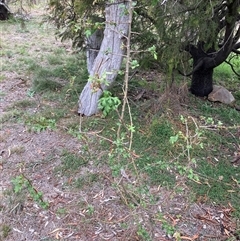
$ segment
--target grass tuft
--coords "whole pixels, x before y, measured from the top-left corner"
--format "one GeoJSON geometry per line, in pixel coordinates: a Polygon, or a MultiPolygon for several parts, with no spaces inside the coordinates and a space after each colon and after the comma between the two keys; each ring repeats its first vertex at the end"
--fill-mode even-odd
{"type": "Polygon", "coordinates": [[[58,171],[66,175],[70,175],[74,173],[79,171],[81,167],[82,167],[88,164],[88,160],[82,156],[77,155],[68,151],[64,151],[62,154],[61,158],[62,162],[62,166],[60,167],[58,167],[58,171]]]}
{"type": "Polygon", "coordinates": [[[34,78],[33,85],[34,85],[33,90],[37,92],[40,92],[48,90],[49,91],[58,91],[63,87],[60,83],[50,79],[36,78],[35,80],[34,78]]]}

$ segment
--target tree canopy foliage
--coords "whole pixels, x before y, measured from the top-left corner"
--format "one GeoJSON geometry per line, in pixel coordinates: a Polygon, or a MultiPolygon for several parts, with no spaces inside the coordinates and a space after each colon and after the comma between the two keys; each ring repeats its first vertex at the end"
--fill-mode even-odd
{"type": "Polygon", "coordinates": [[[84,47],[85,42],[85,38],[89,36],[97,29],[102,27],[102,23],[105,17],[103,12],[104,8],[104,1],[100,2],[89,0],[68,0],[64,1],[56,0],[50,0],[49,5],[49,20],[54,22],[59,30],[57,34],[62,40],[69,39],[73,40],[73,46],[81,48],[84,47]]]}
{"type": "MultiPolygon", "coordinates": [[[[211,1],[205,0],[198,1],[188,0],[176,1],[170,0],[157,2],[154,10],[152,11],[153,15],[149,17],[155,25],[159,39],[158,47],[162,50],[161,57],[165,59],[169,65],[173,64],[176,69],[185,52],[189,53],[193,60],[192,81],[191,89],[192,93],[201,96],[207,96],[212,90],[212,81],[213,69],[225,61],[231,53],[238,55],[240,54],[240,0],[234,0],[211,1]]],[[[144,12],[149,12],[148,7],[146,7],[144,12]]]]}
{"type": "MultiPolygon", "coordinates": [[[[134,13],[132,23],[131,49],[138,53],[146,58],[146,49],[154,45],[157,51],[159,63],[168,71],[171,72],[177,69],[185,74],[192,68],[191,74],[191,92],[198,96],[206,96],[212,91],[213,83],[213,69],[225,61],[231,53],[235,56],[240,55],[240,0],[157,0],[148,1],[144,0],[140,0],[134,4],[134,13]]],[[[69,0],[65,1],[55,0],[50,0],[50,19],[55,22],[59,30],[58,34],[63,39],[69,38],[73,40],[73,45],[77,47],[86,47],[86,39],[95,31],[105,27],[104,21],[105,17],[104,9],[109,2],[102,0],[69,0]]],[[[234,72],[238,74],[234,69],[233,64],[231,66],[234,72]]]]}

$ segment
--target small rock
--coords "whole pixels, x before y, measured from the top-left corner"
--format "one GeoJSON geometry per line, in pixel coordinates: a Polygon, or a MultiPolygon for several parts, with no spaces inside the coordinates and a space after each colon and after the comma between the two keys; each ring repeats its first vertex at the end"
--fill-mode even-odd
{"type": "Polygon", "coordinates": [[[230,104],[234,102],[235,100],[235,99],[231,93],[230,91],[229,91],[225,88],[221,86],[215,85],[213,86],[213,90],[208,96],[208,100],[215,102],[220,102],[226,104],[230,104]]]}

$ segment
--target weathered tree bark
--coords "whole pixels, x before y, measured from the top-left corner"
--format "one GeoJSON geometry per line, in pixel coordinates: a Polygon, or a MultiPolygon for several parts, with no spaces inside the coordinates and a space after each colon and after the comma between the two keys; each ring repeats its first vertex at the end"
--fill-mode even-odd
{"type": "Polygon", "coordinates": [[[106,21],[104,33],[104,37],[102,42],[100,50],[96,58],[95,58],[93,66],[90,71],[90,76],[88,82],[85,86],[80,95],[79,102],[79,106],[78,113],[82,115],[90,116],[98,112],[98,101],[104,90],[106,90],[113,82],[116,78],[122,62],[125,51],[125,45],[126,37],[128,32],[129,20],[129,16],[127,11],[128,3],[117,0],[106,5],[105,13],[106,17],[106,21]]]}
{"type": "Polygon", "coordinates": [[[103,37],[103,31],[102,29],[98,29],[88,38],[87,39],[87,49],[86,53],[87,57],[87,65],[88,73],[90,74],[93,67],[94,61],[96,58],[98,54],[102,43],[103,37]]]}

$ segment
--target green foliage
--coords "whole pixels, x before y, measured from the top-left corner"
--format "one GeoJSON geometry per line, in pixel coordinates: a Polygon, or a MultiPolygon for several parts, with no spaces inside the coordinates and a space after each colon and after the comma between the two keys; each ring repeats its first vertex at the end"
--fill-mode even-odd
{"type": "Polygon", "coordinates": [[[135,68],[139,67],[139,64],[137,60],[132,60],[131,63],[131,69],[135,69],[135,68]]]}
{"type": "Polygon", "coordinates": [[[8,121],[11,122],[15,122],[15,121],[20,119],[20,118],[23,114],[24,113],[16,109],[12,110],[6,112],[0,116],[0,124],[2,124],[8,121]]]}
{"type": "Polygon", "coordinates": [[[24,109],[34,107],[36,107],[37,103],[33,100],[25,99],[21,100],[18,100],[20,101],[14,102],[14,103],[10,108],[10,109],[14,108],[15,109],[24,109]]]}
{"type": "Polygon", "coordinates": [[[220,81],[224,79],[231,79],[233,75],[232,71],[230,67],[230,66],[225,63],[224,63],[219,66],[215,68],[214,72],[214,76],[216,80],[220,80],[220,81]]]}
{"type": "MultiPolygon", "coordinates": [[[[148,174],[149,179],[145,180],[152,185],[161,185],[169,187],[174,187],[176,179],[175,178],[175,173],[169,171],[172,165],[170,160],[171,156],[170,151],[171,153],[171,146],[168,141],[170,137],[172,132],[172,128],[170,128],[170,133],[168,133],[168,137],[166,139],[162,139],[151,136],[142,135],[138,132],[135,133],[135,137],[133,143],[133,148],[140,156],[135,162],[137,167],[139,171],[148,174]]],[[[150,125],[150,131],[152,128],[150,125]]]]}
{"type": "Polygon", "coordinates": [[[90,0],[80,0],[72,1],[68,0],[64,1],[58,0],[51,0],[49,3],[50,10],[50,14],[48,20],[54,22],[58,29],[57,35],[61,38],[61,40],[71,39],[74,46],[79,48],[83,47],[85,41],[85,37],[87,37],[96,29],[100,27],[100,25],[95,23],[100,23],[102,20],[102,13],[104,1],[98,1],[98,4],[93,4],[94,1],[90,0]]]}
{"type": "Polygon", "coordinates": [[[207,193],[208,198],[216,203],[221,204],[219,203],[226,204],[229,202],[235,207],[237,208],[238,216],[240,213],[238,202],[240,196],[238,191],[240,182],[239,175],[239,167],[234,167],[230,162],[223,159],[221,159],[218,161],[216,160],[210,163],[204,160],[198,162],[198,171],[202,181],[201,185],[194,182],[190,183],[195,192],[197,197],[206,195],[207,193]]]}
{"type": "Polygon", "coordinates": [[[70,175],[74,172],[77,172],[81,167],[86,165],[88,163],[88,159],[86,157],[80,156],[76,154],[66,151],[65,150],[62,154],[61,158],[62,162],[62,166],[59,166],[57,169],[57,171],[60,171],[65,174],[70,175]]]}
{"type": "MultiPolygon", "coordinates": [[[[235,83],[235,87],[238,82],[239,82],[238,79],[239,77],[233,73],[233,71],[231,67],[228,63],[232,63],[231,64],[234,69],[236,73],[240,73],[240,57],[236,55],[231,55],[227,58],[227,62],[222,63],[222,64],[214,69],[214,76],[217,81],[221,83],[225,80],[228,79],[228,81],[232,82],[233,80],[235,83]]],[[[233,86],[229,87],[232,88],[232,87],[233,86]]],[[[228,85],[227,82],[226,84],[228,85]]]]}
{"type": "MultiPolygon", "coordinates": [[[[84,125],[79,126],[79,117],[75,117],[65,106],[68,101],[77,101],[72,96],[78,94],[80,84],[86,76],[86,69],[75,55],[64,60],[61,55],[67,55],[62,49],[55,52],[57,56],[47,55],[48,66],[29,65],[29,70],[35,73],[34,79],[45,82],[46,86],[43,90],[53,89],[52,94],[46,91],[41,97],[46,98],[41,103],[40,112],[32,117],[24,116],[25,122],[31,129],[38,132],[43,130],[61,127],[62,133],[67,133],[81,141],[81,152],[77,153],[66,151],[61,154],[61,164],[55,169],[58,173],[76,178],[71,179],[75,188],[90,189],[92,184],[100,184],[98,173],[85,173],[80,169],[89,165],[89,159],[100,165],[108,165],[112,172],[108,178],[109,182],[122,194],[122,199],[133,211],[135,220],[139,218],[135,215],[136,207],[148,212],[147,207],[152,208],[156,203],[149,190],[155,186],[171,188],[172,196],[176,190],[175,184],[180,178],[180,182],[188,185],[196,196],[208,196],[210,200],[220,204],[231,202],[239,213],[238,203],[239,197],[239,169],[230,164],[228,158],[235,151],[238,135],[237,127],[240,122],[238,111],[201,100],[195,99],[188,104],[188,109],[181,109],[182,113],[190,112],[194,118],[182,116],[178,117],[168,109],[164,109],[162,115],[157,117],[152,115],[150,110],[147,115],[139,106],[135,109],[135,102],[129,97],[134,123],[129,124],[130,114],[121,119],[125,129],[117,139],[115,135],[119,122],[115,111],[121,103],[119,99],[110,93],[105,92],[99,103],[106,119],[82,118],[84,125]],[[134,132],[132,152],[128,148],[129,134],[134,132]],[[62,83],[59,88],[47,86],[48,80],[62,83]],[[101,130],[90,137],[80,131],[81,127],[84,131],[101,130]],[[46,99],[59,103],[52,108],[46,105],[46,99]],[[126,191],[121,190],[120,181],[124,183],[126,191]],[[125,177],[125,173],[129,174],[130,180],[125,177]],[[207,130],[212,125],[215,129],[207,130]],[[57,121],[62,124],[56,125],[57,121]],[[92,139],[93,144],[89,144],[92,139]]],[[[144,46],[146,51],[143,55],[150,56],[151,61],[157,59],[166,60],[169,73],[177,67],[178,56],[174,56],[176,49],[161,47],[161,41],[156,41],[156,46],[151,43],[157,34],[152,33],[149,38],[143,39],[139,48],[144,46]],[[162,54],[162,50],[172,50],[168,58],[167,53],[162,54]]],[[[43,202],[41,192],[37,192],[25,176],[19,175],[12,180],[14,191],[20,193],[27,189],[31,197],[38,203],[43,202]]],[[[180,240],[177,228],[170,223],[164,215],[158,214],[157,218],[168,235],[180,240]]],[[[137,227],[138,238],[144,240],[153,240],[144,219],[137,227]]],[[[91,203],[87,203],[84,211],[87,217],[100,214],[91,203]]],[[[70,23],[66,28],[72,27],[78,34],[81,22],[70,23]]],[[[134,60],[130,62],[133,70],[139,67],[139,60],[134,55],[134,60]]],[[[84,36],[92,33],[93,24],[88,22],[89,26],[85,27],[84,36]]],[[[58,215],[64,215],[69,207],[62,207],[56,211],[58,215]]],[[[164,40],[164,44],[168,42],[167,37],[175,38],[179,33],[169,33],[164,40]]],[[[142,88],[149,90],[149,81],[145,80],[142,88]]],[[[35,97],[35,92],[32,88],[28,93],[28,97],[35,97]]],[[[142,34],[144,24],[148,25],[149,21],[138,25],[142,34]]],[[[191,24],[196,27],[203,23],[194,20],[191,24]]],[[[149,8],[148,14],[155,17],[155,11],[149,8]]],[[[27,108],[27,104],[22,103],[16,108],[27,108]]],[[[54,1],[62,6],[66,6],[64,1],[54,1]]],[[[149,25],[146,30],[160,30],[149,25]]],[[[178,25],[169,27],[170,31],[178,29],[178,25]]],[[[156,220],[155,212],[150,220],[156,220]]],[[[159,14],[165,14],[162,8],[159,14]]],[[[20,54],[26,54],[24,48],[20,54]]],[[[83,1],[76,1],[76,6],[83,1]]],[[[140,14],[136,13],[136,21],[140,14]]],[[[28,59],[21,62],[27,64],[28,59]]],[[[176,24],[181,19],[177,17],[176,24]]],[[[139,34],[140,38],[144,35],[139,34]]]]}
{"type": "Polygon", "coordinates": [[[42,131],[47,130],[47,129],[52,130],[56,129],[56,121],[53,119],[48,119],[43,116],[34,116],[26,121],[27,126],[29,126],[30,130],[38,133],[42,131]]]}
{"type": "Polygon", "coordinates": [[[58,65],[62,64],[62,59],[58,57],[60,56],[58,55],[49,55],[48,57],[47,55],[47,60],[50,65],[58,65]]]}
{"type": "Polygon", "coordinates": [[[68,130],[68,134],[69,134],[76,138],[80,140],[83,138],[83,135],[80,133],[78,125],[77,127],[70,127],[68,130]]]}
{"type": "Polygon", "coordinates": [[[74,186],[77,188],[81,189],[85,186],[89,187],[90,186],[94,183],[98,181],[99,181],[99,174],[94,174],[96,173],[90,174],[92,173],[85,175],[81,175],[81,177],[77,178],[74,182],[74,186]]]}
{"type": "Polygon", "coordinates": [[[207,117],[205,118],[213,118],[216,124],[217,124],[219,120],[221,122],[225,125],[229,125],[232,126],[236,125],[237,126],[240,122],[239,123],[240,119],[239,112],[236,110],[225,105],[219,104],[217,104],[213,105],[212,103],[208,102],[203,102],[199,99],[195,99],[195,101],[194,103],[196,108],[191,111],[194,115],[205,116],[207,117]],[[217,123],[216,121],[217,119],[217,123]]]}
{"type": "Polygon", "coordinates": [[[88,215],[92,216],[94,212],[95,209],[94,206],[90,205],[88,205],[87,210],[88,215]]]}
{"type": "Polygon", "coordinates": [[[66,208],[58,208],[56,212],[58,214],[56,215],[62,216],[60,215],[65,215],[67,211],[66,208]]]}
{"type": "Polygon", "coordinates": [[[49,79],[41,78],[43,79],[39,78],[35,78],[33,84],[34,84],[34,88],[33,89],[38,92],[41,92],[46,90],[55,91],[56,91],[62,88],[62,85],[59,83],[55,81],[49,79]]]}
{"type": "Polygon", "coordinates": [[[138,228],[137,233],[140,238],[145,241],[152,241],[151,237],[148,231],[141,225],[139,225],[138,228]]]}
{"type": "Polygon", "coordinates": [[[38,190],[34,188],[30,180],[26,178],[23,174],[21,174],[12,179],[11,181],[13,185],[13,189],[15,193],[19,193],[23,191],[26,188],[28,192],[35,202],[37,202],[42,208],[46,209],[49,207],[49,203],[48,202],[43,200],[43,193],[38,191],[38,190]]]}
{"type": "Polygon", "coordinates": [[[0,239],[1,241],[3,237],[4,239],[7,238],[12,229],[11,228],[9,225],[5,224],[2,224],[1,222],[0,227],[0,239]]]}
{"type": "Polygon", "coordinates": [[[157,142],[159,146],[165,146],[165,144],[170,138],[174,133],[173,131],[173,127],[172,127],[170,122],[169,122],[163,118],[164,119],[153,119],[150,128],[151,132],[151,136],[150,141],[152,141],[157,142]]]}
{"type": "Polygon", "coordinates": [[[167,235],[173,236],[175,234],[176,230],[176,228],[169,223],[166,219],[167,218],[163,216],[162,213],[158,213],[157,217],[160,222],[161,222],[162,226],[162,227],[165,231],[167,235]]]}
{"type": "Polygon", "coordinates": [[[85,58],[81,54],[77,54],[66,57],[66,53],[62,50],[55,52],[58,54],[52,54],[47,56],[47,61],[52,65],[44,66],[35,66],[32,70],[32,66],[28,66],[30,67],[34,74],[33,82],[33,86],[32,90],[36,92],[51,91],[55,92],[61,89],[66,90],[64,91],[69,91],[69,87],[73,88],[74,86],[74,91],[78,92],[80,88],[82,88],[83,83],[87,80],[88,76],[86,67],[85,58]]]}
{"type": "Polygon", "coordinates": [[[123,134],[121,139],[117,139],[114,141],[113,142],[114,147],[112,148],[111,153],[110,151],[108,155],[109,161],[109,167],[111,168],[113,177],[116,177],[120,175],[121,171],[128,162],[130,158],[130,154],[125,145],[124,146],[125,135],[123,134]]]}
{"type": "MultiPolygon", "coordinates": [[[[203,1],[198,4],[193,0],[181,2],[165,1],[161,4],[157,4],[156,1],[148,1],[142,0],[134,5],[134,10],[132,28],[133,33],[131,39],[131,51],[139,53],[138,56],[134,56],[136,63],[132,62],[135,69],[139,62],[141,66],[159,66],[171,76],[175,69],[183,68],[187,73],[190,65],[189,59],[189,55],[183,51],[188,44],[196,45],[200,41],[204,42],[204,49],[206,52],[213,48],[218,49],[218,41],[222,36],[222,29],[218,27],[218,22],[223,16],[213,16],[213,13],[219,14],[224,5],[216,0],[212,1],[211,4],[207,4],[203,1]]],[[[50,18],[56,25],[59,30],[58,35],[63,39],[73,39],[73,45],[79,48],[84,47],[85,39],[87,38],[98,29],[104,29],[104,1],[98,1],[97,5],[91,1],[85,0],[67,1],[53,0],[49,2],[51,12],[50,18]]],[[[224,14],[229,18],[227,10],[224,14]]],[[[231,21],[235,18],[231,15],[231,21]]]]}
{"type": "Polygon", "coordinates": [[[155,60],[157,60],[157,56],[156,47],[154,44],[153,46],[148,48],[148,50],[151,54],[155,60]]]}
{"type": "Polygon", "coordinates": [[[106,117],[111,111],[116,110],[121,103],[120,99],[117,97],[113,97],[111,92],[109,91],[104,91],[103,94],[103,96],[99,99],[98,104],[98,108],[102,111],[103,117],[106,117]]]}
{"type": "Polygon", "coordinates": [[[185,134],[181,131],[178,132],[177,135],[173,136],[170,137],[170,143],[175,146],[176,149],[181,148],[181,152],[179,156],[179,160],[176,160],[173,165],[175,166],[180,175],[185,176],[191,180],[198,182],[199,178],[197,174],[193,172],[192,166],[196,165],[196,161],[194,157],[193,156],[192,151],[193,149],[197,149],[199,146],[202,150],[203,148],[203,144],[201,140],[202,139],[203,131],[200,130],[196,123],[194,119],[189,117],[187,118],[181,115],[180,119],[183,125],[185,125],[185,134]],[[191,129],[191,133],[189,130],[190,126],[189,119],[194,123],[195,126],[194,133],[191,129]],[[182,159],[182,158],[186,158],[188,162],[187,166],[178,161],[182,159]]]}

